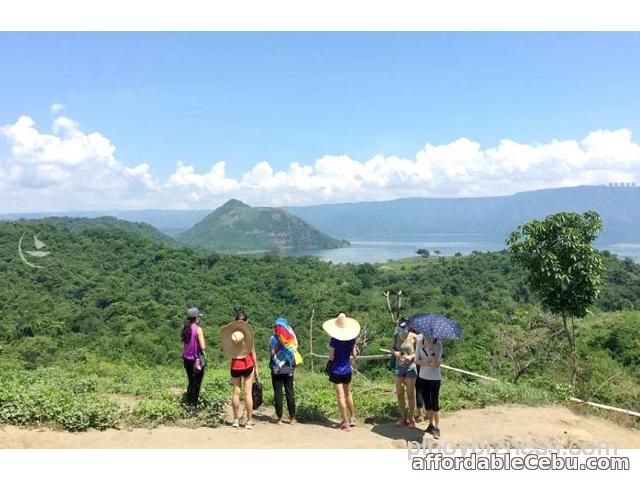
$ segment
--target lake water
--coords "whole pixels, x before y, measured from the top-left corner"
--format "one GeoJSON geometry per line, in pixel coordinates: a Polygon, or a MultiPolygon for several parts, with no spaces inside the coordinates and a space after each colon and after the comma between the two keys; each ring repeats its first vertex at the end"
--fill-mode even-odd
{"type": "MultiPolygon", "coordinates": [[[[433,256],[437,250],[440,255],[451,256],[458,252],[464,255],[469,254],[474,251],[499,251],[505,249],[504,238],[470,234],[427,234],[425,235],[395,235],[383,238],[373,238],[347,239],[352,243],[348,247],[324,250],[293,250],[282,253],[286,255],[312,255],[334,263],[377,263],[409,257],[416,256],[416,251],[421,248],[428,249],[433,256]]],[[[631,257],[638,261],[640,260],[640,243],[617,243],[619,244],[597,245],[601,249],[606,249],[621,257],[631,257]]]]}

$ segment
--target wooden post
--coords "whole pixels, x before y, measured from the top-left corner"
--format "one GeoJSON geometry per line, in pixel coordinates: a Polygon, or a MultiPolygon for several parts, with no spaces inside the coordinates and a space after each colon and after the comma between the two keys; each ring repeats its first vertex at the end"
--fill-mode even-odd
{"type": "Polygon", "coordinates": [[[396,320],[394,316],[393,310],[391,306],[390,299],[390,291],[384,291],[383,294],[386,300],[387,308],[389,312],[391,319],[392,323],[396,324],[396,320]]]}

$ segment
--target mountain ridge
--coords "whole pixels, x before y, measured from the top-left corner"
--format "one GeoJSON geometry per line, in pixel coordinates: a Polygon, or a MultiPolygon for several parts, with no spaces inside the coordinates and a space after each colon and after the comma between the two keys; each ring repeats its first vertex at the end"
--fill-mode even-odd
{"type": "Polygon", "coordinates": [[[174,238],[162,232],[154,226],[144,222],[132,222],[124,220],[111,216],[104,216],[92,218],[84,217],[54,216],[49,216],[36,219],[22,219],[27,224],[47,224],[57,228],[69,230],[73,232],[81,232],[90,229],[117,229],[140,234],[156,243],[176,246],[178,243],[174,238]]]}
{"type": "MultiPolygon", "coordinates": [[[[526,191],[510,195],[487,197],[409,197],[390,200],[282,207],[315,228],[330,235],[338,234],[342,238],[374,238],[398,234],[465,233],[479,233],[503,236],[510,232],[520,223],[563,210],[580,211],[591,209],[598,211],[603,218],[605,229],[602,235],[610,242],[640,241],[640,212],[631,207],[640,203],[640,187],[580,186],[526,191]]],[[[169,210],[148,209],[136,210],[107,211],[111,215],[123,220],[145,222],[172,236],[178,236],[206,217],[213,210],[169,210]]],[[[16,220],[22,218],[39,218],[53,214],[31,213],[27,214],[0,214],[0,220],[16,220]]],[[[68,215],[93,217],[102,215],[106,212],[64,212],[68,215]]]]}
{"type": "Polygon", "coordinates": [[[520,224],[536,218],[540,219],[550,214],[562,211],[578,211],[595,210],[602,216],[605,229],[602,235],[612,241],[640,241],[640,211],[631,207],[640,203],[640,187],[583,186],[521,192],[510,196],[462,198],[407,198],[376,202],[357,202],[315,206],[291,207],[287,209],[318,228],[330,234],[339,231],[347,238],[364,238],[402,234],[473,233],[505,236],[520,224]]]}

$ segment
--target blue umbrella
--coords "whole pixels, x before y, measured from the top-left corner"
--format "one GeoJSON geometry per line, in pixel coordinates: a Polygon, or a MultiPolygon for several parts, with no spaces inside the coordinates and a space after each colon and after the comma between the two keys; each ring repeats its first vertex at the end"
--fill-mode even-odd
{"type": "Polygon", "coordinates": [[[457,340],[461,338],[462,330],[460,326],[455,322],[441,315],[430,313],[418,313],[408,319],[408,327],[424,335],[429,338],[450,339],[457,340]]]}

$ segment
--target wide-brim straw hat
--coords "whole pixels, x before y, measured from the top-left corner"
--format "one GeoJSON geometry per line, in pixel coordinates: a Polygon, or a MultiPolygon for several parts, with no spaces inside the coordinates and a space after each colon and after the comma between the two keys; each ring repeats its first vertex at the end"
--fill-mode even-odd
{"type": "Polygon", "coordinates": [[[220,339],[223,350],[233,358],[241,358],[247,356],[252,351],[254,338],[253,330],[247,322],[240,320],[236,320],[220,328],[220,339]]]}
{"type": "Polygon", "coordinates": [[[359,335],[361,327],[358,321],[345,315],[344,313],[340,313],[338,317],[325,321],[322,326],[323,330],[330,336],[338,340],[346,341],[354,339],[359,335]]]}

